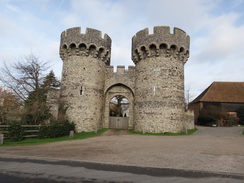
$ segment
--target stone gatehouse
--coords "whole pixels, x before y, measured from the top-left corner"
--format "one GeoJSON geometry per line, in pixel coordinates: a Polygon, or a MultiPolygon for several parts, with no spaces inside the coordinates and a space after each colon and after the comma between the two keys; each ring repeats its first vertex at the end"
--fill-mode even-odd
{"type": "MultiPolygon", "coordinates": [[[[118,66],[115,73],[113,66],[110,66],[111,44],[111,39],[106,33],[103,37],[101,31],[93,29],[87,28],[85,34],[81,33],[81,28],[77,27],[68,29],[61,34],[60,52],[60,56],[63,61],[62,80],[61,89],[58,91],[50,91],[48,97],[48,102],[51,107],[53,115],[57,117],[58,113],[58,100],[64,102],[68,108],[66,114],[69,120],[74,121],[78,132],[85,131],[90,131],[101,128],[110,128],[114,127],[111,120],[111,99],[117,96],[123,96],[127,101],[129,107],[126,111],[126,128],[135,130],[155,133],[174,132],[179,132],[192,127],[193,123],[186,127],[185,121],[184,96],[184,66],[189,56],[190,37],[182,30],[175,27],[172,35],[170,32],[170,27],[162,26],[156,26],[152,35],[147,29],[141,30],[132,38],[132,60],[136,66],[130,66],[126,70],[124,66],[118,66]]],[[[118,123],[125,120],[117,118],[118,123]]]]}

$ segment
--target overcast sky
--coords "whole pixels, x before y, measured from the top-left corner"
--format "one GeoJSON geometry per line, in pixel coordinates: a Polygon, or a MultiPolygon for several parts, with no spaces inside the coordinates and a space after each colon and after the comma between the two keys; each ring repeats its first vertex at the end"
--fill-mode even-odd
{"type": "Polygon", "coordinates": [[[214,81],[244,81],[244,0],[0,0],[0,68],[4,62],[11,63],[16,61],[19,57],[30,54],[32,52],[43,60],[49,61],[51,66],[58,78],[61,78],[62,62],[59,56],[59,45],[61,32],[69,28],[80,26],[84,34],[86,27],[98,29],[107,34],[112,38],[112,48],[111,65],[133,65],[131,58],[131,38],[140,30],[148,27],[151,33],[154,26],[164,26],[177,27],[182,29],[191,37],[190,52],[190,57],[188,61],[185,65],[185,89],[189,89],[191,93],[195,96],[199,94],[214,81]]]}

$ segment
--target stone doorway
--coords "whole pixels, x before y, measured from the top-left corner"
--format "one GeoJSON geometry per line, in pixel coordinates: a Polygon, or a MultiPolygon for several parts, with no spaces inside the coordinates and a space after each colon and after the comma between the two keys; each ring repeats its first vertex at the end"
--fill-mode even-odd
{"type": "Polygon", "coordinates": [[[134,98],[133,93],[130,88],[122,84],[117,84],[108,88],[105,94],[105,106],[103,122],[103,128],[120,129],[132,129],[134,125],[133,120],[134,98]]]}

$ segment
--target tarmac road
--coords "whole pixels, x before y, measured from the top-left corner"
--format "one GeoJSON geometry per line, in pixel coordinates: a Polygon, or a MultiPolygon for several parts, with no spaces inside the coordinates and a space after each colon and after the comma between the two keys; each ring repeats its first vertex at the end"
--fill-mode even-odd
{"type": "Polygon", "coordinates": [[[205,182],[211,183],[222,182],[240,183],[244,181],[244,177],[237,175],[230,175],[201,172],[191,171],[177,170],[162,168],[153,168],[129,166],[110,165],[106,164],[93,163],[73,161],[63,161],[51,160],[31,159],[6,158],[0,158],[0,162],[1,166],[0,171],[0,182],[7,183],[11,183],[15,182],[22,183],[52,183],[60,182],[67,183],[89,183],[118,183],[116,182],[125,183],[143,183],[181,182],[193,183],[194,182],[200,183],[205,182]]]}
{"type": "Polygon", "coordinates": [[[244,137],[242,134],[242,132],[244,129],[243,127],[204,127],[200,126],[197,128],[201,130],[195,134],[193,135],[198,136],[202,136],[219,137],[225,138],[234,137],[244,137]]]}

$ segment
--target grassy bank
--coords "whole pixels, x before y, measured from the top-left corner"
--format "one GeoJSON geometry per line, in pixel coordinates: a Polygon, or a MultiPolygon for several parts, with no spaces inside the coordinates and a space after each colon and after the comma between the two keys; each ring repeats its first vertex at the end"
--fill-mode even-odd
{"type": "Polygon", "coordinates": [[[74,138],[69,138],[69,136],[60,137],[56,138],[47,138],[41,139],[35,138],[29,139],[25,139],[21,141],[15,141],[13,142],[6,139],[4,142],[4,144],[0,146],[11,146],[28,145],[36,145],[48,143],[57,142],[66,141],[75,140],[79,140],[93,137],[98,136],[108,130],[106,129],[101,129],[96,132],[98,133],[92,132],[76,133],[74,134],[74,138]]]}

